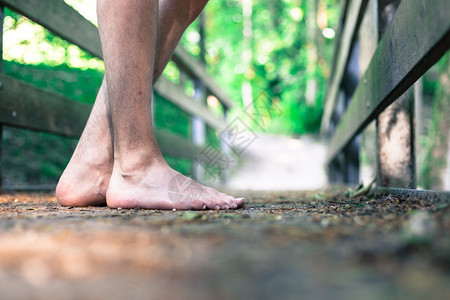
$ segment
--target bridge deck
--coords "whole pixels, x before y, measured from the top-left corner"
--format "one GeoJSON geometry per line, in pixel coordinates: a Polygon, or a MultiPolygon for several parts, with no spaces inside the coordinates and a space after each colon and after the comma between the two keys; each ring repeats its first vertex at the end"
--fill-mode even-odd
{"type": "Polygon", "coordinates": [[[244,209],[236,211],[181,212],[148,210],[120,210],[101,207],[93,208],[63,208],[58,205],[53,194],[0,194],[0,292],[2,297],[41,298],[56,294],[66,298],[104,298],[109,294],[116,298],[148,297],[169,299],[290,298],[306,297],[344,299],[419,298],[442,299],[449,294],[450,233],[450,210],[446,201],[439,200],[401,199],[391,196],[376,198],[350,198],[341,192],[318,194],[311,192],[246,192],[248,203],[244,209]]]}

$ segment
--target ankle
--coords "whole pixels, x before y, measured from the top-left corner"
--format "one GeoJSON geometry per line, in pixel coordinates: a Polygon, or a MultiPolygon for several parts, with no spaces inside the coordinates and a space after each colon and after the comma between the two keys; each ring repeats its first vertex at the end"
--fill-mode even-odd
{"type": "Polygon", "coordinates": [[[119,171],[122,176],[127,176],[138,175],[141,173],[146,173],[150,169],[162,167],[166,166],[167,164],[165,160],[162,155],[158,156],[138,155],[128,155],[124,158],[120,157],[114,157],[114,166],[118,166],[117,171],[119,171]]]}

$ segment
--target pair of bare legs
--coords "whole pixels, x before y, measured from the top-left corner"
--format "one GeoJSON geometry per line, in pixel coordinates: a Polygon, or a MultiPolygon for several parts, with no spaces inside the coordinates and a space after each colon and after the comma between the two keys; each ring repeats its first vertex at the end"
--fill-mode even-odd
{"type": "Polygon", "coordinates": [[[74,206],[107,205],[113,208],[186,209],[235,209],[244,206],[244,199],[230,196],[208,187],[199,185],[169,167],[161,153],[154,136],[151,115],[151,100],[152,85],[161,74],[181,36],[189,24],[193,22],[205,5],[208,0],[125,0],[117,1],[99,0],[97,5],[99,30],[104,58],[106,74],[86,126],[75,151],[57,186],[56,195],[60,204],[64,206],[74,206]],[[178,191],[169,190],[174,179],[183,183],[178,191]],[[178,197],[170,197],[170,192],[176,192],[178,197]],[[191,192],[194,185],[197,192],[191,192]]]}

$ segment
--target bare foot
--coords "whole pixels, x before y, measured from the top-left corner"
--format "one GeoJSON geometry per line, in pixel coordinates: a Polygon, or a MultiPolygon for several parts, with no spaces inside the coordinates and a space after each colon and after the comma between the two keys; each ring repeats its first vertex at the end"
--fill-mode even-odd
{"type": "Polygon", "coordinates": [[[208,209],[235,209],[243,207],[245,202],[243,198],[236,198],[200,184],[174,170],[163,160],[157,160],[145,167],[137,168],[137,171],[127,172],[123,171],[118,162],[115,162],[113,171],[107,193],[107,205],[112,208],[134,208],[157,209],[169,209],[186,210],[193,209],[197,210],[208,209]]]}
{"type": "Polygon", "coordinates": [[[113,152],[112,139],[108,117],[108,101],[106,89],[106,81],[104,80],[98,94],[93,108],[88,121],[82,135],[70,161],[59,181],[56,191],[56,195],[59,203],[64,206],[87,206],[106,205],[106,193],[112,171],[113,163],[113,152]]]}
{"type": "Polygon", "coordinates": [[[78,162],[71,160],[60,179],[56,189],[56,195],[59,203],[63,206],[95,206],[106,205],[106,193],[111,175],[111,166],[98,165],[85,162],[78,162]]]}

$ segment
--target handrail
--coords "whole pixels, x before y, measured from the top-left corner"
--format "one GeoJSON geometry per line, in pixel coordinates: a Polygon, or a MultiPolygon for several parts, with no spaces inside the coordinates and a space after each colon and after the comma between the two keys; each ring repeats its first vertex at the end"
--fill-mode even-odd
{"type": "Polygon", "coordinates": [[[330,79],[330,83],[325,104],[324,114],[322,119],[321,130],[322,134],[325,134],[328,129],[334,108],[336,105],[337,96],[339,89],[350,54],[350,49],[356,38],[368,1],[369,0],[353,0],[351,2],[342,34],[342,38],[340,38],[340,43],[336,57],[335,71],[330,79]]]}
{"type": "Polygon", "coordinates": [[[227,108],[233,108],[233,102],[227,95],[214,81],[207,73],[202,63],[201,63],[191,56],[185,49],[180,46],[177,46],[174,52],[172,59],[177,65],[191,76],[197,78],[203,82],[207,88],[210,93],[216,96],[223,105],[227,108]]]}
{"type": "Polygon", "coordinates": [[[0,81],[1,85],[0,92],[0,123],[12,126],[48,132],[70,137],[79,137],[85,125],[92,107],[91,105],[84,103],[73,101],[56,93],[35,87],[29,84],[6,75],[0,74],[0,81]]]}
{"type": "Polygon", "coordinates": [[[160,77],[154,86],[155,92],[167,100],[171,102],[186,112],[193,116],[197,116],[201,118],[211,127],[219,131],[223,130],[226,126],[226,120],[217,116],[210,110],[204,105],[196,101],[192,98],[186,95],[183,90],[180,86],[174,84],[168,80],[163,77],[160,77]]]}

